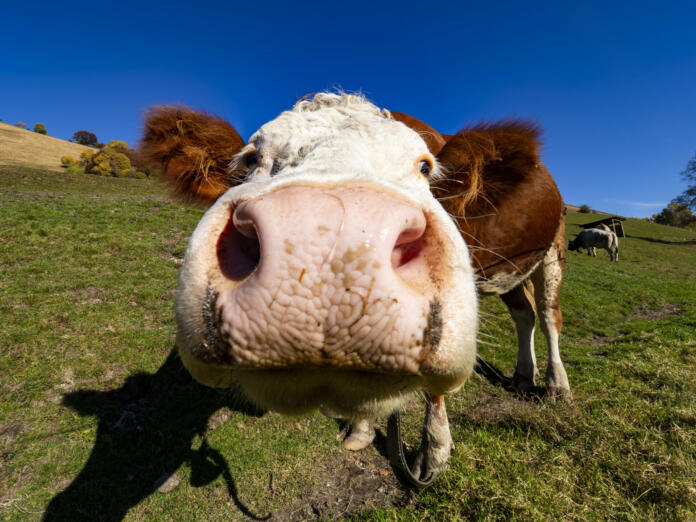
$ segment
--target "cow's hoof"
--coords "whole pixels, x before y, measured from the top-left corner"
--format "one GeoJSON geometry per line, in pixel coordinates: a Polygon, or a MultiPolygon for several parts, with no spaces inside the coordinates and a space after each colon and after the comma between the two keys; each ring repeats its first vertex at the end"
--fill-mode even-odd
{"type": "Polygon", "coordinates": [[[534,376],[530,378],[521,374],[516,371],[513,378],[513,384],[515,391],[521,395],[525,395],[532,391],[536,384],[534,376]]]}
{"type": "Polygon", "coordinates": [[[366,420],[361,420],[351,425],[350,434],[343,440],[343,446],[346,450],[355,451],[361,450],[370,445],[375,437],[375,432],[370,422],[366,420]]]}
{"type": "Polygon", "coordinates": [[[572,394],[570,388],[569,383],[565,369],[562,363],[549,363],[546,376],[546,396],[552,399],[558,399],[567,401],[572,399],[572,394]]]}
{"type": "Polygon", "coordinates": [[[572,394],[571,390],[567,387],[547,386],[545,396],[552,401],[565,401],[567,402],[572,400],[572,394]]]}

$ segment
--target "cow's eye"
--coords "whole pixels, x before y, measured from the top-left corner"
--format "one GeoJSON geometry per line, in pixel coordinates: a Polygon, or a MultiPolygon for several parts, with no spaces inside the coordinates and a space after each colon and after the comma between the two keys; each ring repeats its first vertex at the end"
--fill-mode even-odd
{"type": "Polygon", "coordinates": [[[433,165],[431,161],[427,159],[422,159],[424,160],[419,161],[418,168],[420,173],[425,176],[428,177],[433,169],[433,165]]]}
{"type": "Polygon", "coordinates": [[[258,154],[254,153],[250,153],[244,157],[244,162],[247,169],[251,170],[255,168],[257,166],[259,158],[258,159],[258,154]]]}

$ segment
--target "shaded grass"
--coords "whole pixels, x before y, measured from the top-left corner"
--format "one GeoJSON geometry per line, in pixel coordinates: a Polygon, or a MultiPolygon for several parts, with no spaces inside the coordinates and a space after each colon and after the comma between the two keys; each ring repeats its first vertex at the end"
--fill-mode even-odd
{"type": "MultiPolygon", "coordinates": [[[[293,513],[295,517],[340,516],[374,520],[475,519],[693,519],[696,515],[696,278],[696,234],[631,219],[624,224],[629,237],[620,241],[620,262],[612,265],[603,251],[597,259],[569,252],[562,301],[564,314],[562,349],[575,399],[571,404],[524,401],[476,376],[447,401],[456,448],[449,470],[428,490],[411,493],[405,505],[389,506],[396,497],[385,491],[383,505],[376,510],[347,498],[344,483],[339,490],[326,470],[360,464],[379,476],[389,468],[375,448],[368,448],[368,460],[353,460],[338,448],[336,423],[317,414],[301,420],[256,412],[233,393],[210,390],[194,384],[171,353],[174,343],[173,292],[186,241],[203,212],[169,200],[164,189],[151,181],[94,177],[0,167],[0,311],[5,319],[0,335],[0,517],[10,520],[40,519],[48,506],[58,519],[182,519],[242,518],[293,513]],[[182,484],[168,494],[154,492],[154,481],[163,474],[176,472],[182,484]],[[306,499],[317,498],[317,491],[324,495],[323,511],[306,499]]],[[[483,300],[483,341],[479,348],[485,359],[511,375],[516,356],[512,324],[500,300],[483,300]]],[[[423,411],[416,404],[407,414],[407,436],[414,440],[423,411]]],[[[568,214],[569,238],[592,215],[568,214]]],[[[546,359],[543,340],[536,336],[542,379],[546,359]]]]}

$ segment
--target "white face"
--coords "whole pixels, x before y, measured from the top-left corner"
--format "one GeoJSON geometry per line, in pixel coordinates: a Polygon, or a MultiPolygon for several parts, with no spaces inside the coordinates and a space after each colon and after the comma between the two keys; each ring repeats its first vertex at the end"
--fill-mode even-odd
{"type": "Polygon", "coordinates": [[[430,193],[428,177],[438,175],[438,166],[420,135],[359,97],[323,94],[302,103],[260,128],[231,165],[234,173],[243,172],[244,182],[225,193],[206,213],[192,237],[180,275],[177,297],[178,343],[184,363],[198,380],[211,385],[240,384],[255,402],[270,409],[295,412],[324,405],[349,416],[392,407],[394,398],[420,389],[440,394],[458,387],[469,375],[474,364],[477,321],[476,291],[466,245],[454,224],[430,193]],[[231,254],[235,261],[220,258],[230,245],[248,248],[246,241],[256,241],[260,256],[231,254]],[[224,264],[236,263],[231,277],[224,264]]]}
{"type": "Polygon", "coordinates": [[[248,146],[240,153],[238,162],[242,163],[251,155],[256,155],[258,162],[247,175],[250,182],[266,182],[275,177],[292,177],[303,180],[310,179],[318,181],[327,175],[348,175],[352,180],[381,181],[395,184],[404,188],[429,194],[428,178],[420,172],[429,168],[429,177],[437,175],[435,160],[418,134],[401,123],[388,118],[385,114],[358,98],[352,106],[332,106],[312,111],[298,112],[307,102],[301,102],[294,110],[283,113],[279,117],[263,126],[250,138],[248,146]]]}

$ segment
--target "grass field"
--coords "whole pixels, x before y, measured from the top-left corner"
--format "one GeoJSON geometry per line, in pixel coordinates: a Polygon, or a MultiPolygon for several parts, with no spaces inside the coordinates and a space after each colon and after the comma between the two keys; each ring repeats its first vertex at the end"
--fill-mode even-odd
{"type": "MultiPolygon", "coordinates": [[[[564,330],[561,347],[574,395],[572,403],[524,400],[476,375],[447,402],[456,448],[449,469],[426,491],[404,491],[385,462],[383,437],[362,453],[341,451],[337,423],[318,414],[305,418],[288,418],[255,410],[233,391],[208,390],[192,382],[174,355],[173,295],[178,271],[188,237],[203,212],[171,201],[163,188],[151,181],[72,175],[24,167],[0,167],[0,360],[0,518],[4,520],[172,520],[342,518],[377,520],[485,519],[554,520],[695,520],[696,512],[696,233],[631,219],[623,224],[629,237],[620,241],[620,263],[612,264],[603,250],[597,259],[569,252],[563,296],[564,330]],[[171,473],[181,483],[167,494],[155,489],[171,473]]],[[[512,323],[498,299],[485,299],[481,356],[508,376],[512,373],[516,354],[512,323]]],[[[568,213],[568,235],[598,216],[568,213]]],[[[543,340],[536,336],[542,383],[546,357],[543,340]]],[[[418,404],[407,415],[412,426],[423,413],[418,404]]]]}
{"type": "Polygon", "coordinates": [[[43,167],[53,170],[61,170],[61,156],[70,155],[79,160],[80,154],[91,147],[85,146],[26,130],[4,123],[0,123],[0,165],[27,166],[43,167]]]}

